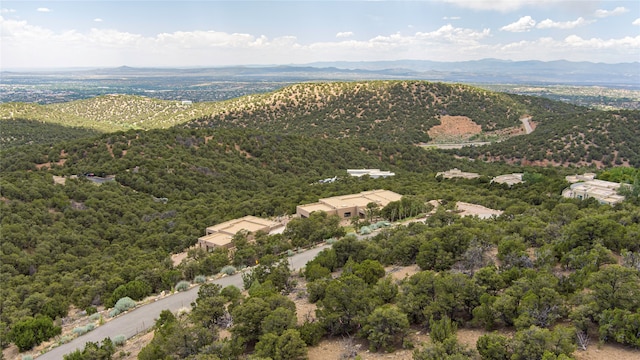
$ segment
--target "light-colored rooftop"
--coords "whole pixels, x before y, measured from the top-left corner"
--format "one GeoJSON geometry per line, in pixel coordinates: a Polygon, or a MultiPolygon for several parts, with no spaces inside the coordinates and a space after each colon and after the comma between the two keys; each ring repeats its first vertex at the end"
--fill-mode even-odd
{"type": "Polygon", "coordinates": [[[242,230],[246,230],[250,232],[254,232],[267,229],[266,232],[270,228],[279,226],[280,223],[273,221],[253,216],[245,216],[245,217],[224,222],[211,227],[207,227],[206,231],[207,233],[222,232],[233,235],[242,230]]]}
{"type": "Polygon", "coordinates": [[[491,209],[480,205],[462,202],[456,202],[456,208],[460,213],[461,216],[477,216],[482,219],[487,219],[493,216],[497,216],[501,215],[504,211],[491,209]]]}
{"type": "Polygon", "coordinates": [[[514,173],[510,174],[501,175],[494,177],[491,181],[493,182],[507,184],[511,186],[511,185],[524,182],[523,181],[523,173],[514,173]]]}
{"type": "Polygon", "coordinates": [[[379,169],[347,169],[348,174],[355,177],[360,177],[365,175],[369,175],[372,178],[387,177],[396,175],[395,174],[395,173],[388,171],[382,171],[379,169]]]}
{"type": "Polygon", "coordinates": [[[329,212],[333,210],[334,210],[334,208],[326,204],[320,203],[311,203],[313,204],[308,204],[297,206],[300,208],[310,213],[316,211],[322,211],[329,212]]]}
{"type": "Polygon", "coordinates": [[[381,208],[393,201],[400,201],[403,196],[392,191],[379,189],[377,190],[366,191],[355,194],[349,194],[320,199],[318,203],[307,204],[298,206],[298,209],[303,210],[309,213],[316,211],[323,211],[328,212],[348,208],[364,208],[370,203],[377,203],[381,208]]]}
{"type": "Polygon", "coordinates": [[[446,179],[455,178],[462,178],[471,179],[480,177],[481,176],[477,173],[464,172],[456,168],[446,171],[437,173],[436,176],[441,176],[446,179]]]}
{"type": "Polygon", "coordinates": [[[570,175],[565,177],[566,180],[570,183],[574,183],[584,181],[594,180],[596,175],[595,173],[584,173],[586,174],[578,175],[570,175]]]}
{"type": "Polygon", "coordinates": [[[622,184],[596,179],[586,181],[574,183],[567,189],[563,190],[562,195],[569,198],[594,198],[602,203],[613,204],[624,201],[625,197],[616,193],[622,184]]]}
{"type": "Polygon", "coordinates": [[[335,209],[347,207],[366,207],[367,204],[374,202],[378,204],[382,207],[393,201],[398,201],[403,197],[399,194],[388,190],[374,190],[370,191],[367,191],[356,194],[343,195],[329,198],[320,199],[320,202],[329,205],[335,209]]]}
{"type": "Polygon", "coordinates": [[[233,236],[229,235],[230,234],[221,233],[217,232],[217,233],[210,234],[199,238],[199,242],[203,242],[220,247],[225,247],[231,243],[233,236]]]}

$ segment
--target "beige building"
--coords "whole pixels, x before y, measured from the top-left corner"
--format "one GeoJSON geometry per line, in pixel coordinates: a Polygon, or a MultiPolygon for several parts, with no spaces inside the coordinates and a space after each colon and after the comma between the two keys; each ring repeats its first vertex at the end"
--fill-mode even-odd
{"type": "Polygon", "coordinates": [[[566,180],[570,183],[584,182],[587,181],[594,180],[596,175],[595,173],[584,173],[586,174],[578,175],[570,175],[565,177],[566,180]]]}
{"type": "Polygon", "coordinates": [[[344,195],[322,199],[315,203],[296,206],[296,214],[301,217],[307,218],[313,211],[323,211],[330,215],[337,215],[341,218],[347,218],[355,216],[365,216],[367,203],[377,203],[381,209],[393,201],[399,201],[403,196],[388,190],[373,190],[354,194],[344,195]]]}
{"type": "Polygon", "coordinates": [[[464,172],[456,168],[443,172],[438,172],[435,177],[441,176],[446,179],[457,178],[473,179],[476,178],[480,177],[480,175],[476,173],[464,172]]]}
{"type": "Polygon", "coordinates": [[[502,184],[506,184],[510,186],[523,182],[523,173],[514,173],[510,174],[500,175],[495,177],[491,180],[492,184],[493,182],[502,184]]]}
{"type": "MultiPolygon", "coordinates": [[[[235,234],[243,230],[253,234],[259,231],[270,233],[278,232],[284,226],[278,222],[260,218],[253,216],[245,216],[245,217],[228,221],[206,228],[205,235],[198,239],[198,247],[202,248],[208,251],[212,250],[218,247],[224,247],[229,249],[233,248],[232,239],[235,234]]],[[[250,240],[253,240],[250,235],[250,240]]]]}
{"type": "Polygon", "coordinates": [[[354,177],[361,177],[365,175],[367,175],[374,179],[382,177],[384,178],[392,176],[396,175],[395,174],[395,173],[388,171],[382,171],[379,169],[347,169],[348,174],[354,177]]]}
{"type": "Polygon", "coordinates": [[[574,198],[582,200],[590,198],[594,198],[601,203],[612,205],[624,201],[625,197],[617,193],[622,184],[618,183],[594,179],[585,181],[573,183],[570,187],[562,191],[562,196],[568,198],[574,198]]]}

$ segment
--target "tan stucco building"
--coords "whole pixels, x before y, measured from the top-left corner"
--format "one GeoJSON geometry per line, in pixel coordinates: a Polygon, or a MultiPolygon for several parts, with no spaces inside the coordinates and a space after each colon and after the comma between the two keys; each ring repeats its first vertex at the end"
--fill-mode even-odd
{"type": "Polygon", "coordinates": [[[624,201],[625,197],[617,193],[622,184],[618,183],[594,179],[582,182],[573,183],[570,187],[562,191],[562,196],[568,198],[574,198],[582,200],[590,198],[594,198],[600,203],[612,205],[624,201]]]}
{"type": "Polygon", "coordinates": [[[301,217],[307,218],[313,211],[323,211],[330,215],[337,215],[341,218],[349,218],[355,216],[365,216],[366,208],[367,204],[372,203],[377,203],[381,209],[393,201],[399,201],[403,196],[388,190],[372,190],[354,194],[344,195],[321,199],[316,203],[301,205],[297,206],[296,210],[296,214],[301,217]]]}
{"type": "Polygon", "coordinates": [[[477,173],[464,172],[456,168],[446,171],[442,172],[438,172],[435,177],[441,176],[445,179],[460,178],[468,179],[472,179],[480,177],[481,176],[477,173]]]}
{"type": "MultiPolygon", "coordinates": [[[[232,239],[235,234],[243,230],[253,234],[259,231],[269,233],[276,232],[284,226],[279,222],[269,220],[253,216],[245,216],[245,217],[228,221],[206,228],[205,235],[198,239],[198,247],[205,249],[206,251],[210,251],[218,247],[224,247],[229,249],[233,248],[232,239]]],[[[250,235],[250,240],[253,238],[250,235]]]]}

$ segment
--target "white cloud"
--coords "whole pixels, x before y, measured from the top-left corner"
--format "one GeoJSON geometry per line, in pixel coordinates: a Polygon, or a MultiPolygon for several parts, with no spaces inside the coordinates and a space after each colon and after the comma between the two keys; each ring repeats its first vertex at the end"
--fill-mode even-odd
{"type": "Polygon", "coordinates": [[[561,29],[572,29],[582,25],[590,24],[593,21],[588,21],[581,17],[580,17],[574,21],[558,22],[553,21],[549,19],[544,20],[539,22],[536,27],[540,29],[548,29],[552,28],[561,29]]]}
{"type": "Polygon", "coordinates": [[[485,29],[479,32],[471,29],[461,28],[455,28],[450,24],[448,24],[435,31],[426,33],[420,32],[415,34],[416,38],[443,41],[448,41],[454,43],[463,43],[474,42],[490,35],[490,29],[485,29]]]}
{"type": "Polygon", "coordinates": [[[6,8],[2,8],[1,10],[0,8],[0,13],[3,14],[11,13],[15,13],[17,11],[14,9],[6,8]]]}
{"type": "Polygon", "coordinates": [[[462,18],[458,16],[454,16],[448,17],[450,16],[445,16],[444,15],[443,20],[459,20],[462,18]]]}
{"type": "Polygon", "coordinates": [[[517,21],[508,25],[502,27],[500,30],[504,31],[513,32],[525,32],[531,29],[536,26],[536,21],[529,16],[524,16],[517,21]]]}
{"type": "Polygon", "coordinates": [[[103,19],[101,18],[96,18],[92,20],[95,22],[103,22],[103,19]]]}
{"type": "Polygon", "coordinates": [[[407,34],[398,33],[374,36],[368,39],[340,38],[323,42],[303,43],[293,35],[271,38],[259,34],[231,33],[216,31],[181,31],[161,33],[150,36],[111,29],[92,29],[88,31],[55,31],[14,19],[5,19],[0,15],[0,30],[3,58],[2,68],[39,67],[109,66],[213,66],[247,64],[277,64],[343,60],[348,61],[414,59],[425,59],[441,61],[472,60],[489,57],[516,60],[558,60],[617,62],[632,61],[640,56],[640,36],[615,39],[584,39],[575,35],[562,39],[546,38],[508,43],[498,43],[489,29],[480,30],[458,27],[448,24],[432,31],[407,34]]]}
{"type": "Polygon", "coordinates": [[[528,60],[535,59],[545,61],[559,60],[600,62],[615,63],[626,61],[635,61],[630,59],[637,59],[640,54],[640,36],[615,39],[602,39],[598,38],[584,39],[575,35],[571,35],[562,40],[558,40],[548,37],[542,38],[532,41],[520,41],[501,45],[496,47],[494,51],[503,58],[507,58],[513,60],[528,60]]]}
{"type": "Polygon", "coordinates": [[[347,32],[340,32],[336,34],[336,38],[348,38],[353,36],[354,34],[355,33],[349,31],[347,32]]]}
{"type": "Polygon", "coordinates": [[[552,3],[558,3],[563,0],[443,0],[446,2],[453,3],[460,7],[478,10],[483,10],[504,12],[504,13],[520,9],[527,6],[534,7],[552,3]]]}
{"type": "Polygon", "coordinates": [[[624,7],[617,7],[613,10],[609,10],[601,9],[596,10],[594,14],[597,17],[602,18],[612,16],[620,15],[625,13],[629,11],[629,10],[624,7]]]}
{"type": "Polygon", "coordinates": [[[48,8],[44,7],[40,7],[36,9],[36,11],[41,12],[52,12],[52,10],[48,8]]]}
{"type": "Polygon", "coordinates": [[[631,23],[633,24],[631,25],[640,26],[640,18],[638,18],[631,23]]]}
{"type": "Polygon", "coordinates": [[[628,36],[623,38],[615,39],[604,39],[596,38],[584,39],[581,37],[576,35],[572,35],[565,38],[564,42],[565,44],[584,49],[594,50],[611,49],[624,47],[628,47],[630,49],[636,49],[640,48],[640,35],[633,37],[628,36]]]}

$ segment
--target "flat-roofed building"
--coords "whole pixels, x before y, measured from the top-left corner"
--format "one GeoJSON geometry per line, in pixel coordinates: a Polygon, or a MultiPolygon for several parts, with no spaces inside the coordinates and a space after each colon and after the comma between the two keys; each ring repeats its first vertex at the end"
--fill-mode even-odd
{"type": "Polygon", "coordinates": [[[372,178],[377,178],[384,177],[382,178],[393,176],[395,175],[395,173],[388,171],[382,171],[379,169],[347,169],[348,174],[354,177],[360,177],[366,175],[370,176],[372,178]]]}
{"type": "Polygon", "coordinates": [[[568,198],[574,198],[582,200],[590,198],[594,198],[601,203],[612,205],[624,201],[625,197],[618,194],[618,190],[623,184],[601,180],[595,179],[586,181],[573,183],[570,187],[562,191],[562,196],[568,198]]]}
{"type": "MultiPolygon", "coordinates": [[[[208,251],[212,250],[218,247],[224,247],[229,249],[233,248],[232,241],[234,235],[243,230],[253,234],[259,231],[267,233],[277,232],[283,225],[279,222],[269,220],[253,216],[245,216],[245,217],[228,221],[206,228],[205,235],[198,239],[198,246],[208,251]]],[[[251,235],[249,240],[252,240],[251,235]]]]}
{"type": "Polygon", "coordinates": [[[585,173],[581,175],[578,175],[580,174],[566,176],[565,179],[570,183],[583,182],[587,181],[594,180],[596,175],[595,173],[585,173]]]}
{"type": "Polygon", "coordinates": [[[491,180],[492,184],[493,182],[502,184],[506,184],[510,186],[523,182],[523,173],[514,173],[510,174],[500,175],[495,177],[491,180]]]}
{"type": "Polygon", "coordinates": [[[388,190],[372,190],[354,194],[344,195],[321,199],[316,203],[301,205],[297,206],[296,211],[298,216],[306,218],[314,211],[323,211],[330,215],[337,215],[341,218],[347,218],[355,216],[365,216],[366,206],[370,203],[376,203],[381,209],[393,201],[399,201],[403,196],[388,190]]]}
{"type": "Polygon", "coordinates": [[[457,178],[473,179],[481,176],[477,173],[464,172],[456,168],[446,171],[442,172],[438,172],[435,177],[441,176],[446,179],[457,178]]]}

